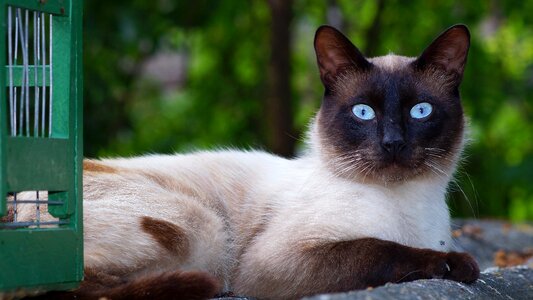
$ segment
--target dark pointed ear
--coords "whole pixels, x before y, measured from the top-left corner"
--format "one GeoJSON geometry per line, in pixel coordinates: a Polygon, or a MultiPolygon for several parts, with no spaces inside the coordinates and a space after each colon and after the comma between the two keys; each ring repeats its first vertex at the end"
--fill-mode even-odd
{"type": "Polygon", "coordinates": [[[317,29],[315,36],[314,44],[321,80],[326,88],[330,88],[339,74],[348,69],[363,70],[369,69],[371,65],[354,45],[340,32],[336,29],[330,26],[323,25],[317,29]]]}
{"type": "Polygon", "coordinates": [[[413,63],[417,69],[438,68],[453,76],[459,84],[463,74],[470,44],[470,34],[468,28],[464,25],[454,25],[443,32],[433,41],[413,63]]]}

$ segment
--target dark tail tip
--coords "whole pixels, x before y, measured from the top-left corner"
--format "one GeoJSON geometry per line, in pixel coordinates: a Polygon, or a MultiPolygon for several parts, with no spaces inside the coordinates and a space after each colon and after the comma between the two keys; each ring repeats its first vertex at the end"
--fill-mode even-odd
{"type": "Polygon", "coordinates": [[[84,300],[95,299],[124,300],[129,299],[133,300],[150,299],[154,299],[199,300],[213,298],[220,290],[220,285],[215,278],[206,273],[200,272],[168,272],[155,275],[150,275],[109,287],[84,281],[79,289],[69,292],[50,292],[44,295],[29,299],[59,299],[64,300],[69,299],[84,300]]]}
{"type": "Polygon", "coordinates": [[[212,297],[219,291],[220,287],[216,279],[205,273],[197,272],[189,272],[175,273],[165,273],[158,276],[138,279],[120,286],[110,289],[108,298],[113,299],[186,299],[195,300],[208,299],[212,297]]]}

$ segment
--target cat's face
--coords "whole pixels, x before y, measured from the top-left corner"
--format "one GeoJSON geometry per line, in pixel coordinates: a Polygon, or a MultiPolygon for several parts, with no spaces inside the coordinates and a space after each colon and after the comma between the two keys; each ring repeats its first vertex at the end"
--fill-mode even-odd
{"type": "Polygon", "coordinates": [[[442,33],[417,59],[391,55],[369,59],[364,58],[357,48],[336,29],[325,26],[318,29],[315,39],[315,47],[322,81],[325,87],[325,96],[316,120],[319,145],[322,157],[336,174],[351,179],[397,182],[420,176],[435,176],[448,177],[453,171],[463,144],[464,119],[458,89],[463,72],[469,45],[469,33],[465,26],[458,25],[442,33]]]}

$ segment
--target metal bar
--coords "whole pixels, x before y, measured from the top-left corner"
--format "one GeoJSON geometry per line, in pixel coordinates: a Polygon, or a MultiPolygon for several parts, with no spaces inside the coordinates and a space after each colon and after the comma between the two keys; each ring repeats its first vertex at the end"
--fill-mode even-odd
{"type": "MultiPolygon", "coordinates": [[[[34,15],[33,31],[34,43],[34,59],[33,64],[34,74],[34,82],[37,83],[38,81],[38,71],[37,73],[40,57],[40,38],[39,40],[40,34],[40,13],[34,11],[33,15],[34,15]]],[[[38,136],[39,130],[39,102],[40,104],[39,93],[40,89],[38,85],[34,83],[34,132],[33,130],[34,136],[38,136]]]]}
{"type": "Polygon", "coordinates": [[[11,203],[13,204],[13,221],[16,222],[17,222],[17,213],[18,215],[17,206],[17,195],[18,194],[14,193],[13,198],[14,199],[11,203]]]}
{"type": "Polygon", "coordinates": [[[25,39],[24,24],[24,15],[22,11],[19,17],[19,27],[21,36],[20,37],[20,46],[22,53],[22,58],[23,66],[24,70],[22,74],[22,82],[20,98],[19,115],[19,135],[23,135],[24,123],[24,108],[26,92],[26,86],[25,88],[26,81],[26,77],[27,73],[25,72],[26,58],[25,47],[25,43],[26,37],[25,39]]]}
{"type": "MultiPolygon", "coordinates": [[[[18,20],[19,18],[19,13],[20,9],[17,9],[15,13],[15,39],[14,48],[15,46],[14,53],[14,65],[18,64],[18,42],[19,28],[18,30],[19,24],[18,20]]],[[[13,127],[11,135],[14,136],[18,135],[17,134],[17,108],[18,102],[17,91],[17,87],[15,87],[14,90],[14,101],[12,118],[13,120],[13,127]]]]}
{"type": "Polygon", "coordinates": [[[13,25],[12,20],[12,9],[9,5],[8,10],[8,53],[9,75],[9,86],[10,120],[11,134],[14,135],[14,131],[15,127],[14,122],[14,106],[15,104],[13,96],[14,96],[13,81],[13,70],[12,72],[13,60],[12,29],[13,25]]]}
{"type": "MultiPolygon", "coordinates": [[[[23,135],[24,116],[24,112],[25,94],[26,90],[25,85],[26,81],[25,78],[27,72],[23,71],[21,81],[22,81],[20,97],[19,114],[19,120],[18,135],[23,135]]],[[[24,33],[24,29],[23,16],[20,8],[17,9],[18,21],[18,28],[20,35],[20,46],[22,53],[22,58],[24,69],[25,71],[26,60],[24,40],[25,41],[24,33]]]]}
{"type": "MultiPolygon", "coordinates": [[[[42,33],[41,39],[42,43],[42,66],[43,76],[42,74],[43,82],[43,86],[46,86],[45,68],[46,62],[46,49],[45,45],[46,41],[45,20],[45,18],[43,15],[42,22],[42,27],[41,25],[42,33]]],[[[45,137],[44,136],[45,128],[45,122],[46,100],[46,88],[43,88],[42,108],[41,129],[41,136],[45,137]]],[[[49,82],[51,83],[51,79],[49,82]]]]}
{"type": "Polygon", "coordinates": [[[50,42],[49,40],[49,60],[50,66],[49,70],[50,84],[49,88],[50,90],[49,92],[50,96],[49,101],[50,105],[49,114],[49,130],[48,137],[52,136],[52,128],[53,106],[53,60],[52,62],[53,55],[52,57],[53,50],[52,52],[53,40],[52,41],[53,34],[52,27],[53,21],[52,17],[54,16],[50,15],[49,26],[50,30],[49,35],[50,42]]]}
{"type": "Polygon", "coordinates": [[[36,191],[36,219],[38,223],[42,222],[40,220],[40,204],[41,200],[39,198],[39,191],[36,191]]]}
{"type": "MultiPolygon", "coordinates": [[[[41,63],[41,34],[40,36],[41,28],[41,19],[44,18],[44,17],[41,12],[38,12],[37,25],[37,30],[36,34],[37,38],[37,51],[36,49],[38,61],[34,63],[37,67],[36,66],[36,70],[40,70],[38,68],[41,63]]],[[[36,113],[37,117],[35,121],[37,129],[35,133],[36,136],[39,136],[40,129],[39,126],[39,121],[40,97],[41,89],[44,90],[45,88],[45,81],[44,77],[41,83],[42,84],[38,84],[36,80],[35,85],[36,87],[37,85],[36,91],[38,100],[36,103],[37,111],[36,113]]],[[[40,75],[35,77],[40,78],[40,75]]],[[[43,73],[43,77],[45,76],[43,73]]]]}
{"type": "Polygon", "coordinates": [[[25,100],[25,124],[26,136],[30,136],[29,109],[29,80],[29,52],[28,48],[29,42],[29,12],[27,9],[25,12],[25,41],[24,45],[25,51],[24,55],[25,79],[26,96],[24,100],[25,100]]]}
{"type": "MultiPolygon", "coordinates": [[[[0,90],[8,91],[3,98],[3,101],[0,101],[0,124],[0,165],[3,165],[5,149],[5,139],[4,137],[8,135],[11,125],[11,121],[10,108],[12,97],[12,90],[8,83],[8,79],[9,73],[7,71],[0,70],[0,90]]],[[[0,56],[0,66],[5,66],[9,65],[8,60],[12,53],[12,47],[7,47],[13,44],[8,42],[8,39],[12,39],[12,26],[11,22],[12,18],[10,6],[5,5],[0,6],[0,18],[3,24],[0,28],[0,36],[4,36],[4,41],[0,43],[0,53],[5,53],[0,56]]],[[[0,205],[0,216],[6,215],[7,211],[7,207],[5,201],[5,181],[0,179],[0,205]]],[[[5,169],[0,166],[0,178],[5,178],[6,176],[5,169]]]]}
{"type": "Polygon", "coordinates": [[[57,221],[49,221],[37,223],[38,222],[22,222],[4,223],[0,223],[0,228],[4,228],[8,229],[8,228],[12,229],[17,228],[21,228],[34,226],[59,225],[65,225],[69,224],[69,220],[59,220],[57,221]]]}
{"type": "MultiPolygon", "coordinates": [[[[35,200],[17,200],[16,204],[38,204],[57,205],[61,205],[65,203],[61,201],[57,201],[41,200],[37,199],[35,200]]],[[[10,204],[14,204],[14,202],[8,200],[7,203],[10,204]]]]}

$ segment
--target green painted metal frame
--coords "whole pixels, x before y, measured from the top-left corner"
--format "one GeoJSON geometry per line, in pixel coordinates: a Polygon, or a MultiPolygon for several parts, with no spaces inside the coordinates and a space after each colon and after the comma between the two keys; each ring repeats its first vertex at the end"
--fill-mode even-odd
{"type": "MultiPolygon", "coordinates": [[[[0,294],[23,290],[47,290],[75,288],[83,278],[82,194],[82,13],[82,0],[0,0],[0,170],[0,217],[7,213],[6,198],[7,192],[18,192],[28,190],[48,190],[51,199],[64,201],[62,205],[50,206],[48,211],[54,216],[69,222],[56,228],[0,229],[0,294]],[[46,138],[30,137],[11,137],[8,133],[8,121],[6,83],[6,19],[8,6],[23,8],[53,14],[53,49],[53,119],[51,136],[46,138]]],[[[20,74],[23,70],[15,68],[13,73],[20,74]]]]}

